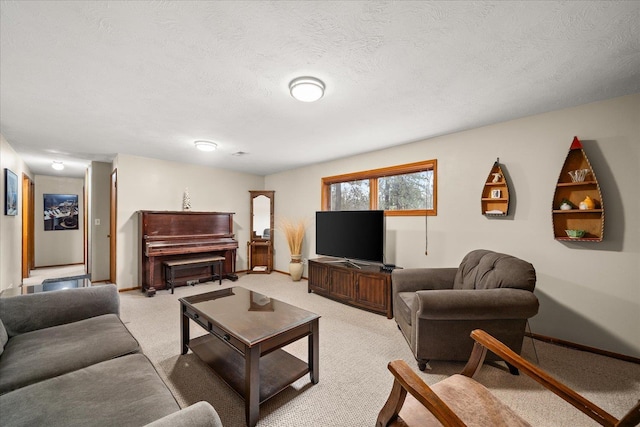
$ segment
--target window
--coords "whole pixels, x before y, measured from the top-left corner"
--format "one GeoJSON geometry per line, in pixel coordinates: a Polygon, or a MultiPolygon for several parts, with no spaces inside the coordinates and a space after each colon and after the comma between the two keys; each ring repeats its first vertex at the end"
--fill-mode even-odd
{"type": "Polygon", "coordinates": [[[426,215],[437,215],[437,160],[429,160],[420,162],[361,172],[322,178],[322,210],[385,210],[385,215],[393,216],[426,215]]]}
{"type": "Polygon", "coordinates": [[[330,186],[331,198],[330,204],[333,210],[370,210],[370,183],[368,179],[364,180],[360,180],[335,183],[330,186]]]}

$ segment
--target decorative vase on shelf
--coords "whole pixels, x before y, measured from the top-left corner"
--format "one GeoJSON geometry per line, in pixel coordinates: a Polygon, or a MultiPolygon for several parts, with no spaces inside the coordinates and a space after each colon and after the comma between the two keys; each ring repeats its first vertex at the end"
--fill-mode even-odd
{"type": "Polygon", "coordinates": [[[190,211],[191,209],[191,200],[188,188],[185,188],[185,190],[183,196],[183,210],[186,211],[190,211]]]}
{"type": "Polygon", "coordinates": [[[303,265],[301,255],[291,255],[291,260],[289,266],[289,272],[291,277],[293,281],[300,281],[302,276],[303,270],[303,265]]]}
{"type": "Polygon", "coordinates": [[[568,199],[564,198],[563,198],[560,205],[560,210],[571,210],[575,207],[574,206],[568,199]]]}
{"type": "Polygon", "coordinates": [[[580,201],[579,208],[581,210],[590,210],[595,209],[595,203],[593,199],[592,200],[589,196],[585,196],[587,197],[581,202],[580,201]]]}

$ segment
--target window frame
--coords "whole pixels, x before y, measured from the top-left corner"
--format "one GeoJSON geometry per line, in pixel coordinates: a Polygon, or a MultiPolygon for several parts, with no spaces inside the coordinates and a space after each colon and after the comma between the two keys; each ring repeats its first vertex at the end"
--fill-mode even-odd
{"type": "Polygon", "coordinates": [[[385,210],[385,216],[437,216],[437,159],[423,161],[369,170],[326,177],[321,178],[321,209],[324,211],[330,210],[330,199],[331,185],[346,182],[362,180],[369,180],[370,201],[369,199],[370,210],[374,210],[378,209],[378,178],[428,171],[433,171],[433,209],[397,210],[385,210]]]}

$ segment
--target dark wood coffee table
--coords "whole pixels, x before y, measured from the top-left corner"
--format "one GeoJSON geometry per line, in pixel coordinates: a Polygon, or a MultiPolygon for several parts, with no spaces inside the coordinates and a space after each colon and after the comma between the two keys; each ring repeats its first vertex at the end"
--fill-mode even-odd
{"type": "Polygon", "coordinates": [[[313,384],[317,384],[319,377],[319,315],[241,287],[233,287],[181,299],[181,354],[186,354],[189,348],[244,399],[247,426],[254,427],[259,419],[259,405],[308,373],[313,384]],[[308,336],[308,364],[285,351],[282,347],[308,336]],[[209,334],[190,340],[189,319],[204,328],[209,334]]]}

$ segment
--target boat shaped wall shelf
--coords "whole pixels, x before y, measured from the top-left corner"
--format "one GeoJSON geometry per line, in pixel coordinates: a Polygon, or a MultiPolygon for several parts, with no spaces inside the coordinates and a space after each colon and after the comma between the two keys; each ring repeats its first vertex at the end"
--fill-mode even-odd
{"type": "Polygon", "coordinates": [[[484,184],[481,199],[481,206],[482,214],[488,217],[503,217],[508,215],[509,205],[509,188],[506,177],[500,165],[498,158],[494,164],[484,184]]]}
{"type": "Polygon", "coordinates": [[[554,194],[552,210],[552,218],[554,238],[560,241],[575,241],[598,242],[603,241],[604,221],[604,208],[602,196],[599,185],[592,167],[583,149],[582,144],[576,135],[573,140],[558,179],[554,194]]]}

